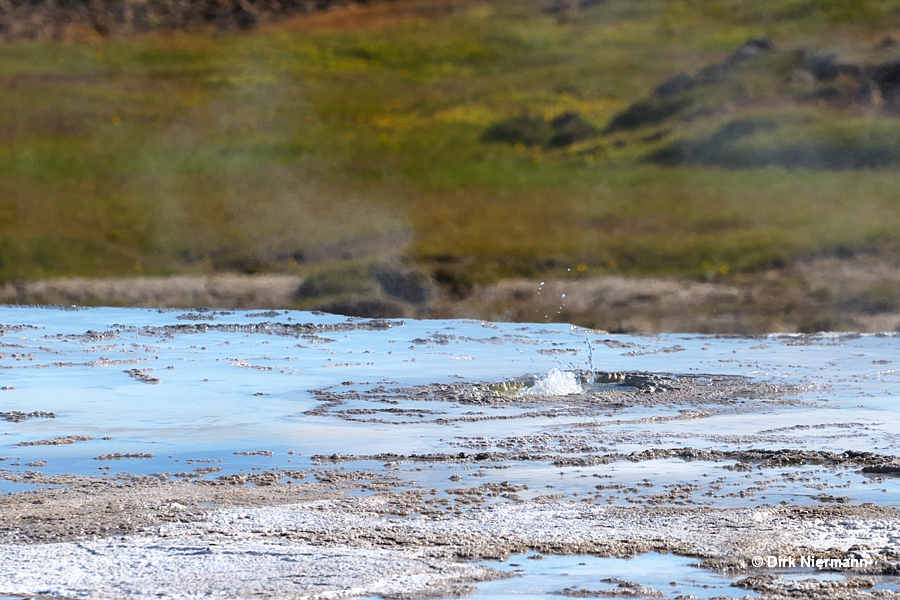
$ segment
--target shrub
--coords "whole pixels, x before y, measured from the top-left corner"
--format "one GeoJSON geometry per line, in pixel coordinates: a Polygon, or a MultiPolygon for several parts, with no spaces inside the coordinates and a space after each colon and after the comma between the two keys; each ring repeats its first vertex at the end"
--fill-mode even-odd
{"type": "Polygon", "coordinates": [[[549,147],[565,147],[573,144],[596,136],[598,132],[596,128],[589,123],[578,112],[567,112],[554,119],[551,123],[553,130],[553,135],[546,145],[549,147]]]}
{"type": "Polygon", "coordinates": [[[485,142],[490,142],[514,144],[520,143],[528,147],[537,146],[542,146],[548,143],[554,134],[553,127],[542,117],[530,114],[525,114],[499,121],[489,126],[480,139],[485,142]]]}

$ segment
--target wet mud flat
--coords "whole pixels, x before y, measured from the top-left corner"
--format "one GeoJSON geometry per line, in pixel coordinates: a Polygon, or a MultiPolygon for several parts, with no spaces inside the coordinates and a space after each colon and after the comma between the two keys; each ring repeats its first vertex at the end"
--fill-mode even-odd
{"type": "Polygon", "coordinates": [[[769,336],[748,338],[697,336],[626,336],[572,327],[456,321],[383,321],[294,312],[0,309],[0,593],[15,597],[143,598],[192,596],[307,598],[366,597],[648,597],[900,598],[900,473],[896,354],[900,340],[894,335],[769,336]]]}
{"type": "MultiPolygon", "coordinates": [[[[742,596],[741,587],[770,595],[793,597],[855,597],[863,591],[876,597],[895,597],[894,591],[871,592],[878,575],[897,573],[898,510],[874,506],[748,509],[706,509],[612,507],[586,503],[504,502],[469,510],[462,514],[424,509],[428,494],[407,492],[348,498],[349,489],[301,490],[230,488],[206,485],[133,483],[116,486],[79,485],[69,490],[26,495],[29,500],[15,505],[5,496],[4,509],[18,511],[16,531],[4,526],[0,556],[4,565],[4,585],[37,594],[79,593],[100,597],[186,596],[213,593],[235,598],[258,594],[285,597],[349,597],[374,594],[389,597],[440,597],[475,591],[477,582],[509,576],[481,561],[508,561],[513,554],[629,557],[653,552],[694,557],[706,568],[730,571],[737,586],[728,595],[742,596]],[[803,586],[766,574],[742,576],[752,565],[753,556],[802,556],[814,560],[849,560],[866,566],[833,570],[852,573],[841,585],[812,577],[803,586]],[[48,536],[61,541],[43,543],[48,536]]],[[[664,589],[641,595],[663,596],[664,589]]]]}

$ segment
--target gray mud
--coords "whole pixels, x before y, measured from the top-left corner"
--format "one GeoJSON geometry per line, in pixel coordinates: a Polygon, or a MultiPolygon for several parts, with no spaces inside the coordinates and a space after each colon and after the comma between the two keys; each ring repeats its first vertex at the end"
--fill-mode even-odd
{"type": "MultiPolygon", "coordinates": [[[[870,591],[866,576],[896,575],[900,566],[900,510],[873,506],[772,507],[761,509],[709,509],[609,507],[583,503],[508,502],[469,510],[462,516],[452,509],[428,508],[428,492],[387,493],[350,498],[355,481],[248,487],[212,484],[164,483],[147,478],[115,482],[73,477],[65,488],[0,496],[3,518],[0,533],[0,589],[57,594],[63,591],[121,599],[161,594],[182,597],[212,592],[229,597],[256,595],[292,598],[368,595],[391,597],[440,597],[459,594],[478,581],[507,576],[500,572],[473,563],[484,560],[502,561],[527,551],[558,555],[631,556],[653,552],[694,556],[708,568],[740,574],[752,568],[753,556],[804,556],[816,559],[866,558],[870,565],[853,569],[845,583],[816,580],[791,583],[774,575],[744,576],[738,584],[768,597],[851,598],[870,591]],[[58,575],[69,565],[80,569],[77,581],[58,575]],[[265,579],[252,575],[263,570],[265,579]]],[[[871,597],[898,597],[883,591],[871,597]]]]}

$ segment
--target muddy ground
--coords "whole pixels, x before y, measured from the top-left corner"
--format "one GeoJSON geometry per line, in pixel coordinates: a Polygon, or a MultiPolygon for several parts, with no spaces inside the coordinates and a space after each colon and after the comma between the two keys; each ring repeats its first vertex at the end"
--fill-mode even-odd
{"type": "Polygon", "coordinates": [[[471,318],[499,321],[540,322],[567,322],[614,332],[631,333],[674,331],[706,333],[741,333],[844,331],[873,332],[897,331],[900,326],[900,261],[871,255],[818,258],[759,273],[724,276],[712,273],[706,280],[673,277],[643,278],[613,275],[558,279],[536,280],[517,279],[477,285],[460,293],[442,289],[417,305],[394,297],[358,298],[336,303],[329,299],[300,298],[297,293],[304,279],[289,275],[224,275],[53,280],[10,282],[0,285],[0,304],[69,304],[114,306],[252,308],[311,308],[366,317],[471,318]]]}
{"type": "Polygon", "coordinates": [[[141,477],[116,481],[73,477],[66,488],[0,496],[0,590],[55,594],[62,590],[111,598],[136,598],[150,595],[181,596],[214,592],[230,597],[257,595],[291,598],[345,597],[380,594],[388,598],[416,598],[466,595],[478,581],[508,576],[476,561],[505,559],[524,552],[627,557],[647,552],[674,553],[696,557],[707,567],[741,574],[751,567],[755,556],[810,556],[814,558],[867,561],[841,581],[814,579],[799,581],[764,573],[737,578],[736,598],[749,588],[769,598],[898,598],[900,594],[883,590],[872,592],[870,575],[899,574],[900,510],[869,505],[740,509],[610,507],[581,502],[505,502],[459,510],[426,510],[429,492],[389,492],[363,497],[350,497],[354,483],[310,483],[251,487],[213,483],[162,482],[141,477]],[[77,577],[61,578],[67,565],[78,572],[77,577]]]}

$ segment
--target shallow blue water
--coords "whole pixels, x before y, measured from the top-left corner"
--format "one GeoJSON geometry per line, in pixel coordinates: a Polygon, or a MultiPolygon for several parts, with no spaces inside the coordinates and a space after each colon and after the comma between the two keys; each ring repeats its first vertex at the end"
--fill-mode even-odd
{"type": "MultiPolygon", "coordinates": [[[[282,324],[366,325],[365,319],[286,311],[263,317],[242,311],[226,313],[101,308],[67,311],[43,308],[0,307],[0,400],[0,412],[48,412],[57,417],[0,422],[0,493],[16,493],[35,487],[22,481],[23,473],[114,476],[118,473],[188,473],[211,465],[220,469],[202,478],[263,469],[362,469],[399,476],[408,488],[447,490],[508,481],[529,487],[518,492],[520,499],[558,493],[561,501],[579,501],[592,492],[596,502],[623,505],[644,503],[673,485],[686,486],[685,505],[748,506],[779,503],[818,504],[823,494],[846,497],[847,501],[894,505],[900,491],[900,477],[866,476],[856,467],[805,466],[734,471],[727,462],[678,460],[622,461],[591,467],[558,467],[547,461],[496,461],[483,466],[405,462],[389,467],[376,460],[316,465],[311,456],[337,454],[501,452],[516,440],[527,448],[539,448],[543,436],[566,436],[594,449],[583,454],[638,452],[646,448],[861,450],[896,456],[900,435],[900,338],[895,335],[775,335],[746,338],[672,334],[647,336],[614,335],[563,325],[486,323],[477,321],[393,321],[389,327],[303,334],[286,331],[282,324]],[[408,397],[383,405],[364,398],[347,400],[339,409],[363,411],[392,406],[405,413],[378,413],[383,422],[358,422],[328,414],[305,414],[321,405],[313,390],[340,392],[459,382],[498,382],[527,375],[539,377],[552,369],[588,369],[590,352],[597,370],[738,376],[792,388],[782,399],[736,398],[734,408],[685,421],[664,420],[684,407],[634,405],[588,416],[566,412],[564,396],[559,399],[559,413],[531,415],[525,406],[477,406],[408,397]],[[65,445],[18,445],[68,436],[93,438],[65,445]],[[125,372],[137,368],[159,382],[147,385],[125,372]],[[253,331],[216,331],[222,325],[257,325],[253,331]],[[153,458],[101,458],[115,453],[149,456],[153,458]],[[748,497],[737,494],[750,486],[758,491],[748,497]]],[[[609,576],[628,580],[631,574],[654,574],[653,586],[669,596],[731,594],[729,580],[691,566],[690,558],[648,555],[630,560],[548,556],[541,562],[519,557],[497,568],[524,568],[524,577],[479,585],[478,598],[529,598],[565,588],[613,589],[599,580],[609,576]]],[[[895,590],[893,579],[879,584],[895,590]]]]}
{"type": "Polygon", "coordinates": [[[638,583],[642,587],[664,595],[655,597],[673,598],[687,595],[703,598],[726,595],[757,597],[755,592],[736,589],[730,585],[737,580],[694,566],[697,560],[668,554],[648,553],[628,559],[618,558],[601,558],[590,556],[544,556],[532,554],[514,556],[504,563],[483,563],[500,570],[517,573],[518,577],[479,584],[478,591],[469,597],[473,599],[546,600],[550,594],[564,590],[612,592],[617,591],[629,591],[628,583],[638,583]]]}
{"type": "MultiPolygon", "coordinates": [[[[102,471],[140,473],[179,470],[187,460],[221,460],[222,474],[253,467],[308,468],[313,454],[427,453],[455,451],[462,439],[483,437],[492,445],[509,437],[563,431],[576,436],[600,428],[615,438],[608,448],[621,453],[657,446],[688,445],[705,448],[796,448],[890,452],[900,438],[900,408],[893,394],[900,393],[900,339],[895,336],[775,336],[743,338],[688,335],[644,336],[610,335],[568,326],[497,324],[472,321],[405,321],[384,329],[318,333],[307,337],[272,333],[279,323],[353,324],[365,320],[290,311],[263,319],[248,312],[198,314],[210,320],[181,320],[196,313],[139,309],[94,309],[72,310],[0,307],[0,323],[9,328],[0,341],[0,405],[3,411],[54,412],[56,419],[36,418],[17,423],[0,422],[0,469],[38,471],[46,475],[102,471]],[[596,368],[606,370],[740,375],[769,382],[804,386],[788,396],[801,405],[756,402],[751,409],[714,414],[700,420],[651,422],[648,417],[670,416],[678,411],[665,407],[626,407],[610,419],[599,413],[590,420],[564,415],[438,424],[435,420],[473,413],[515,417],[526,410],[514,407],[478,409],[447,403],[406,400],[403,408],[435,411],[426,418],[386,417],[405,424],[361,422],[303,414],[320,404],[309,390],[326,387],[336,391],[459,381],[495,381],[562,368],[587,368],[589,343],[596,368]],[[192,327],[257,324],[256,332],[146,330],[142,327],[192,327]],[[93,438],[62,446],[21,446],[17,444],[74,435],[93,438]],[[153,454],[153,458],[97,462],[94,457],[111,454],[153,454]],[[150,386],[125,374],[127,369],[144,369],[160,383],[150,386]],[[243,457],[234,452],[272,451],[273,457],[243,457]]],[[[618,477],[660,475],[672,466],[615,464],[618,477]]],[[[698,465],[683,464],[684,475],[697,478],[698,465]]],[[[366,408],[370,402],[348,403],[341,409],[366,408]]],[[[893,490],[895,479],[885,478],[884,485],[893,490]]]]}

